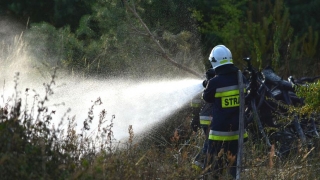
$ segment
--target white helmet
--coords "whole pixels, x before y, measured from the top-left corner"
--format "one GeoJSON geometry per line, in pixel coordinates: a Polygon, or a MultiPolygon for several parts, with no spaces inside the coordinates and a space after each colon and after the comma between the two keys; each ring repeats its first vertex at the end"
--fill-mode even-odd
{"type": "Polygon", "coordinates": [[[232,56],[231,52],[226,46],[222,45],[216,45],[212,50],[209,57],[209,61],[211,62],[213,69],[214,69],[220,66],[228,64],[233,64],[232,56]]]}

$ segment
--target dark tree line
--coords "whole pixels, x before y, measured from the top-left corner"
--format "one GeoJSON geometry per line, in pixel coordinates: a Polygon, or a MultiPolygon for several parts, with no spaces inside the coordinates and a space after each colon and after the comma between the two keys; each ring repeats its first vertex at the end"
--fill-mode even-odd
{"type": "MultiPolygon", "coordinates": [[[[246,55],[251,55],[256,61],[257,66],[262,67],[269,64],[281,70],[284,74],[297,73],[297,64],[301,63],[299,67],[305,70],[299,74],[315,73],[319,69],[311,71],[309,67],[320,68],[319,60],[320,56],[316,53],[319,49],[318,36],[320,25],[319,16],[320,0],[278,0],[219,0],[215,1],[207,0],[192,0],[188,1],[180,0],[164,0],[160,1],[156,0],[145,1],[138,0],[127,2],[136,6],[136,10],[149,28],[172,56],[177,58],[183,49],[188,56],[196,47],[201,47],[203,57],[206,57],[213,45],[220,43],[224,43],[232,49],[235,59],[240,59],[246,55]],[[193,43],[200,35],[201,39],[200,43],[193,43]]],[[[121,64],[131,64],[132,59],[140,57],[153,49],[147,40],[143,38],[144,34],[137,20],[130,15],[124,6],[123,0],[71,0],[67,1],[61,0],[2,0],[0,4],[0,14],[9,14],[19,19],[24,23],[28,21],[31,30],[36,31],[36,34],[44,34],[49,31],[52,35],[51,39],[61,39],[60,47],[63,43],[63,50],[59,50],[61,56],[60,63],[70,68],[91,73],[105,74],[107,70],[121,68],[121,64]],[[132,34],[142,36],[132,40],[132,34]],[[123,47],[129,43],[131,50],[123,47]],[[120,58],[126,58],[126,60],[120,60],[120,64],[116,62],[120,58]],[[105,60],[107,56],[109,60],[105,60]]],[[[50,49],[59,47],[51,45],[50,49]]],[[[202,58],[203,62],[206,63],[206,58],[202,58]]]]}
{"type": "Polygon", "coordinates": [[[61,27],[69,24],[72,28],[76,29],[79,23],[79,21],[83,15],[92,13],[91,6],[95,1],[89,0],[70,0],[66,1],[62,0],[4,0],[0,2],[1,9],[0,9],[2,13],[8,13],[15,16],[22,21],[30,20],[30,23],[44,22],[48,22],[56,27],[61,27]]]}

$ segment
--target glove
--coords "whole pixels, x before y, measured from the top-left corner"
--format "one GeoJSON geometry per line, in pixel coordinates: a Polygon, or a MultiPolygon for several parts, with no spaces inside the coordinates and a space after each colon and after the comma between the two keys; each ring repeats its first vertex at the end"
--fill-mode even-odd
{"type": "Polygon", "coordinates": [[[206,75],[206,79],[209,80],[215,76],[216,74],[215,75],[215,70],[211,68],[207,70],[206,75]]]}
{"type": "Polygon", "coordinates": [[[207,85],[209,80],[215,76],[215,70],[211,68],[207,70],[206,75],[206,80],[204,80],[202,84],[205,89],[207,85]]]}
{"type": "Polygon", "coordinates": [[[197,132],[199,127],[200,127],[200,123],[199,119],[198,119],[194,117],[191,121],[190,123],[191,129],[195,132],[197,132]]]}
{"type": "Polygon", "coordinates": [[[206,80],[204,80],[202,84],[204,88],[206,88],[208,81],[206,80]]]}

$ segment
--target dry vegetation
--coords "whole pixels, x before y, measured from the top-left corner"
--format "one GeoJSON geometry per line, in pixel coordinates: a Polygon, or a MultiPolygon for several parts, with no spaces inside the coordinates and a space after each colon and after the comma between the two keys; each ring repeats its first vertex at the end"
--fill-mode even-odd
{"type": "MultiPolygon", "coordinates": [[[[82,132],[76,132],[75,126],[76,118],[67,112],[57,127],[51,127],[52,115],[56,112],[49,112],[46,103],[53,92],[56,77],[54,72],[51,82],[45,84],[45,97],[33,96],[34,103],[22,106],[24,98],[16,94],[6,101],[7,103],[1,108],[0,131],[0,165],[1,179],[199,179],[202,173],[209,175],[211,174],[198,171],[192,168],[192,160],[195,154],[200,150],[203,139],[201,133],[192,133],[189,127],[189,116],[191,111],[186,107],[171,117],[151,132],[146,132],[140,141],[135,135],[133,127],[128,125],[128,140],[125,144],[121,144],[114,138],[112,129],[114,117],[108,117],[105,110],[101,111],[98,117],[99,124],[95,133],[88,133],[92,125],[94,115],[92,110],[102,101],[98,98],[89,109],[87,118],[83,123],[82,132]],[[62,124],[68,124],[66,129],[62,124]]],[[[244,153],[242,179],[316,179],[320,178],[318,158],[320,158],[318,140],[314,138],[314,143],[309,146],[297,145],[288,156],[281,158],[277,156],[277,151],[274,147],[270,149],[265,147],[264,143],[253,143],[252,139],[246,143],[244,153]]],[[[230,179],[230,175],[225,172],[220,179],[230,179]]],[[[19,77],[17,73],[15,82],[17,87],[19,77]]],[[[24,96],[28,96],[28,88],[24,96]]]]}

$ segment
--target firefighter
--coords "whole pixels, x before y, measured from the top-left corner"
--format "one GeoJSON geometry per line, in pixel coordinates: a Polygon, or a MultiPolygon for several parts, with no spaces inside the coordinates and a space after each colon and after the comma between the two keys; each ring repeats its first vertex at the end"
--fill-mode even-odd
{"type": "MultiPolygon", "coordinates": [[[[211,63],[216,75],[214,78],[210,79],[202,95],[204,100],[208,103],[213,103],[213,116],[211,120],[209,136],[208,137],[208,148],[205,166],[211,165],[214,174],[222,173],[222,154],[227,154],[230,160],[228,166],[230,167],[229,172],[236,179],[236,157],[238,148],[239,128],[239,101],[238,70],[239,70],[233,63],[231,51],[225,45],[217,45],[212,50],[209,56],[209,60],[211,63]]],[[[245,131],[244,138],[247,139],[248,135],[245,131]]]]}

